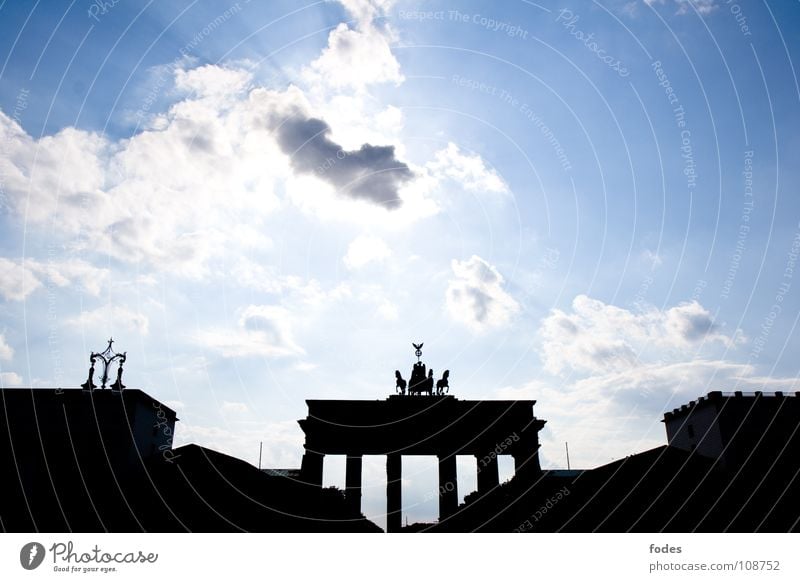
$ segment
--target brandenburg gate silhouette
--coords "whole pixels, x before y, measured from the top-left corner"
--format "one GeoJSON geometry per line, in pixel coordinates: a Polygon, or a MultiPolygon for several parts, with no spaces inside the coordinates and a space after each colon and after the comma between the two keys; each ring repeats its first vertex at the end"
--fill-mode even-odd
{"type": "Polygon", "coordinates": [[[546,423],[533,415],[534,400],[461,400],[446,394],[449,372],[440,380],[434,394],[432,374],[425,376],[425,365],[419,361],[422,344],[415,345],[418,359],[408,383],[396,372],[398,393],[383,400],[307,400],[308,417],[298,421],[305,434],[305,450],[301,466],[301,480],[322,488],[324,455],[346,455],[345,498],[352,507],[361,512],[362,455],[385,455],[387,476],[387,533],[401,530],[402,492],[402,455],[435,455],[438,459],[439,489],[439,520],[444,522],[458,510],[456,455],[472,455],[476,458],[478,492],[485,495],[499,484],[498,455],[511,455],[514,460],[516,476],[535,479],[541,472],[538,456],[539,442],[538,433],[546,423]]]}

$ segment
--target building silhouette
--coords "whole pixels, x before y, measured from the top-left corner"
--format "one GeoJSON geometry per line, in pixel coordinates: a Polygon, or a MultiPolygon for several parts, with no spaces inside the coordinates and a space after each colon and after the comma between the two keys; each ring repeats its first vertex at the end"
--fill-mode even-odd
{"type": "Polygon", "coordinates": [[[716,391],[664,414],[668,444],[571,476],[560,471],[544,471],[538,479],[524,481],[515,477],[487,495],[470,495],[447,524],[428,524],[426,531],[643,532],[777,532],[798,531],[800,524],[800,393],[724,393],[716,391]]]}
{"type": "Polygon", "coordinates": [[[172,409],[140,390],[105,390],[10,388],[0,390],[0,470],[4,480],[0,500],[0,531],[171,531],[376,532],[381,530],[361,514],[361,467],[363,454],[385,454],[387,459],[387,530],[441,532],[647,532],[798,531],[800,520],[800,393],[751,394],[714,392],[664,414],[668,444],[597,467],[566,471],[541,470],[538,433],[546,422],[533,414],[534,401],[473,401],[426,393],[395,395],[383,400],[308,400],[308,416],[299,422],[307,438],[300,468],[260,469],[244,461],[195,444],[173,447],[177,417],[172,409]],[[439,519],[432,523],[402,527],[402,456],[420,454],[437,455],[439,462],[439,519]],[[478,470],[478,487],[459,503],[455,455],[472,455],[478,470]],[[321,485],[324,457],[331,454],[346,455],[345,491],[321,485]],[[515,476],[500,484],[496,460],[505,454],[515,458],[515,476]]]}
{"type": "Polygon", "coordinates": [[[700,455],[717,460],[720,466],[730,469],[746,466],[762,465],[764,470],[770,464],[791,462],[797,458],[800,437],[797,433],[800,426],[800,392],[764,394],[760,391],[748,394],[738,391],[731,393],[713,391],[663,415],[669,445],[688,451],[695,451],[700,455]]]}
{"type": "Polygon", "coordinates": [[[393,532],[401,530],[402,490],[402,456],[407,455],[436,455],[438,460],[439,488],[439,522],[445,522],[457,511],[458,501],[456,455],[474,456],[478,472],[478,492],[487,493],[499,485],[498,457],[504,455],[513,456],[516,475],[525,480],[535,479],[541,472],[538,455],[539,445],[538,433],[546,423],[533,415],[534,401],[482,401],[460,400],[452,396],[417,396],[395,395],[383,400],[308,400],[308,417],[298,422],[306,436],[301,475],[305,482],[318,488],[322,486],[323,462],[325,454],[346,455],[346,497],[354,511],[360,513],[362,456],[367,455],[386,455],[387,487],[387,531],[393,532]]]}
{"type": "Polygon", "coordinates": [[[176,415],[172,409],[140,390],[98,390],[31,388],[0,388],[0,474],[3,478],[0,499],[0,531],[21,532],[109,531],[120,532],[151,531],[381,531],[377,526],[349,509],[340,490],[309,487],[297,479],[297,472],[288,471],[284,475],[264,472],[244,461],[194,444],[173,448],[176,415]]]}

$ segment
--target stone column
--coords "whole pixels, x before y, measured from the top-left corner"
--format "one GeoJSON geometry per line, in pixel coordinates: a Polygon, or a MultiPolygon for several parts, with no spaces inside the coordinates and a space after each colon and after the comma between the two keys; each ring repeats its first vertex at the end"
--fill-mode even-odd
{"type": "Polygon", "coordinates": [[[387,532],[399,532],[402,526],[402,487],[401,489],[402,458],[399,453],[389,453],[387,457],[387,532]]]}
{"type": "Polygon", "coordinates": [[[541,470],[538,455],[538,446],[531,449],[523,450],[517,449],[513,454],[515,465],[515,475],[525,478],[536,478],[541,474],[541,470]]]}
{"type": "Polygon", "coordinates": [[[439,520],[442,521],[455,513],[458,506],[456,456],[454,454],[447,456],[438,456],[439,480],[439,520]]]}
{"type": "Polygon", "coordinates": [[[476,455],[477,465],[477,478],[478,492],[482,494],[487,493],[499,485],[499,472],[498,459],[494,452],[490,452],[484,456],[476,455]]]}
{"type": "Polygon", "coordinates": [[[323,474],[323,465],[324,455],[307,449],[301,461],[301,478],[303,482],[320,487],[322,486],[323,474]]]}
{"type": "Polygon", "coordinates": [[[345,497],[349,507],[356,513],[361,514],[361,494],[362,472],[362,455],[347,455],[346,461],[345,497]]]}

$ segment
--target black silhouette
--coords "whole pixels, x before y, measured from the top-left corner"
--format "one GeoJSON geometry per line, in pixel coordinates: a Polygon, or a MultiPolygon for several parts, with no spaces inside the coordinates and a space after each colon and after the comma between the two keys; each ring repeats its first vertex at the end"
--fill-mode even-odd
{"type": "Polygon", "coordinates": [[[97,353],[93,351],[90,355],[90,367],[88,381],[81,386],[86,390],[92,391],[96,386],[93,382],[94,368],[96,360],[99,359],[103,362],[103,372],[101,378],[101,388],[105,389],[109,378],[108,374],[109,368],[114,361],[118,361],[117,378],[116,382],[111,386],[112,390],[121,390],[125,388],[121,381],[122,371],[122,366],[126,360],[126,352],[121,353],[117,353],[113,351],[112,347],[114,340],[110,338],[106,349],[102,352],[97,353]]]}
{"type": "Polygon", "coordinates": [[[399,370],[395,370],[396,384],[396,391],[402,395],[405,395],[407,384],[406,380],[402,378],[402,376],[399,370]]]}
{"type": "MultiPolygon", "coordinates": [[[[444,394],[444,389],[449,387],[448,383],[449,371],[446,371],[442,379],[435,383],[434,378],[434,372],[432,369],[426,373],[426,366],[421,360],[423,343],[412,343],[418,361],[414,364],[408,384],[408,395],[421,395],[421,394],[434,395],[434,383],[436,386],[436,394],[440,396],[444,394]]],[[[398,388],[400,388],[401,377],[399,371],[395,371],[398,379],[398,388]]],[[[403,395],[404,391],[398,390],[403,395]]]]}
{"type": "Polygon", "coordinates": [[[461,401],[450,395],[432,399],[394,395],[385,400],[308,400],[308,416],[298,422],[306,437],[301,470],[302,480],[321,488],[325,455],[346,455],[351,485],[347,489],[355,508],[356,498],[360,501],[361,467],[358,463],[363,455],[387,455],[387,529],[392,532],[401,530],[401,509],[402,455],[436,455],[439,460],[439,504],[440,524],[449,521],[458,510],[456,455],[473,455],[480,470],[478,477],[478,490],[483,496],[497,487],[499,480],[497,456],[503,454],[514,458],[517,475],[527,483],[541,475],[538,457],[539,442],[538,433],[546,423],[532,414],[535,401],[461,401]]]}
{"type": "MultiPolygon", "coordinates": [[[[91,353],[89,377],[83,389],[10,388],[0,390],[0,473],[4,476],[0,507],[0,528],[4,531],[329,531],[380,531],[361,514],[362,455],[387,455],[387,531],[589,532],[790,531],[800,530],[800,393],[753,394],[712,392],[663,415],[669,444],[636,454],[594,469],[542,472],[539,462],[539,432],[546,423],[533,414],[534,401],[462,400],[442,394],[448,387],[448,371],[436,384],[437,398],[408,398],[400,372],[395,372],[399,393],[384,400],[308,400],[308,417],[298,422],[306,437],[300,469],[262,470],[230,456],[195,445],[173,447],[176,412],[140,390],[122,388],[121,355],[113,391],[93,390],[94,362],[101,354],[91,353]],[[439,521],[402,527],[402,455],[437,455],[439,467],[439,521]],[[474,455],[477,468],[477,489],[458,503],[456,455],[474,455]],[[346,455],[345,491],[321,487],[325,455],[346,455]],[[516,473],[510,481],[499,483],[498,457],[512,456],[516,473]]],[[[435,375],[418,358],[407,394],[432,394],[435,375]]]]}
{"type": "Polygon", "coordinates": [[[298,480],[296,474],[276,475],[261,471],[251,464],[197,445],[173,448],[172,439],[177,419],[174,411],[142,391],[131,388],[116,392],[98,390],[13,388],[0,390],[0,469],[4,478],[0,500],[0,530],[22,532],[45,531],[63,532],[216,531],[332,531],[377,532],[381,529],[347,506],[343,494],[336,489],[312,487],[298,480]]]}
{"type": "Polygon", "coordinates": [[[441,379],[436,382],[436,395],[443,395],[449,392],[449,377],[450,371],[446,370],[443,375],[441,379]]]}
{"type": "Polygon", "coordinates": [[[95,390],[96,386],[93,381],[93,377],[95,372],[95,362],[96,358],[93,354],[90,357],[90,367],[87,381],[80,386],[85,390],[90,391],[95,390]]]}
{"type": "Polygon", "coordinates": [[[111,386],[111,390],[119,391],[123,390],[126,386],[122,382],[122,378],[124,358],[119,363],[117,370],[117,377],[115,382],[111,386]]]}
{"type": "Polygon", "coordinates": [[[427,380],[426,371],[426,365],[420,361],[414,364],[408,384],[408,395],[417,394],[421,394],[425,389],[425,384],[427,380]]]}
{"type": "Polygon", "coordinates": [[[434,390],[434,373],[433,369],[430,369],[427,377],[422,386],[421,391],[426,393],[433,396],[434,390]]]}

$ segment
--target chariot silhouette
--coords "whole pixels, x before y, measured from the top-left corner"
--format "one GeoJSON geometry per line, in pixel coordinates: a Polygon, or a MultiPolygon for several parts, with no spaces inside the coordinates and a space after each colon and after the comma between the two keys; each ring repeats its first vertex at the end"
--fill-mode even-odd
{"type": "Polygon", "coordinates": [[[423,343],[412,343],[417,357],[417,361],[413,366],[409,380],[407,381],[403,378],[399,370],[395,370],[396,384],[396,392],[401,395],[420,396],[424,394],[442,396],[449,393],[449,370],[445,371],[441,379],[435,382],[433,369],[427,370],[425,364],[421,360],[423,343]]]}

